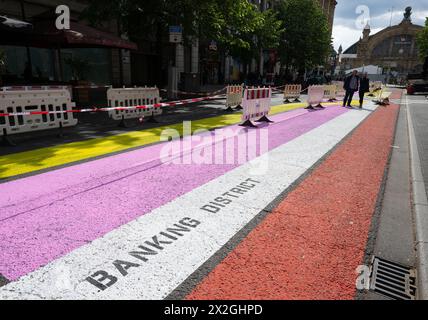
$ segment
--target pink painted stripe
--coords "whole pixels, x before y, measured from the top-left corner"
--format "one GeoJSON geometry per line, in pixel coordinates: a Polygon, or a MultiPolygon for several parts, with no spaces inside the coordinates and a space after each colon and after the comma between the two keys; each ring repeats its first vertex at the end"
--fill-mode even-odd
{"type": "MultiPolygon", "coordinates": [[[[46,205],[50,203],[93,187],[100,186],[100,180],[105,180],[110,177],[114,179],[119,174],[127,174],[129,171],[134,172],[135,168],[145,166],[150,167],[158,163],[160,153],[163,146],[161,143],[138,150],[101,159],[84,163],[79,165],[53,171],[42,174],[37,177],[31,177],[0,184],[0,221],[30,209],[34,207],[34,201],[41,205],[46,205]]],[[[274,121],[281,122],[295,118],[308,113],[305,109],[300,109],[278,115],[274,117],[274,121]]],[[[227,127],[233,130],[241,129],[238,125],[227,127]]]]}
{"type": "MultiPolygon", "coordinates": [[[[156,145],[138,150],[6,183],[0,185],[0,273],[9,279],[14,280],[125,224],[226,173],[240,165],[161,165],[159,158],[160,151],[163,145],[156,145]]],[[[272,117],[277,123],[269,127],[269,151],[288,142],[346,112],[345,108],[332,107],[323,111],[310,113],[300,110],[272,117]]],[[[238,126],[232,126],[231,129],[237,130],[238,126]]]]}

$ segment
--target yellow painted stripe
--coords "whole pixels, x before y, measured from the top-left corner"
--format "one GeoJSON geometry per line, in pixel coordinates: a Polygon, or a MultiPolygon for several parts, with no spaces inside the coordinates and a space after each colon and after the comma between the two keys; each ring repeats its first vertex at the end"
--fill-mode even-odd
{"type": "MultiPolygon", "coordinates": [[[[2,156],[0,158],[0,179],[2,179],[68,164],[134,148],[140,147],[160,141],[160,136],[164,129],[170,128],[182,132],[182,123],[173,125],[165,126],[152,129],[131,132],[105,137],[70,143],[2,156]]],[[[211,129],[237,124],[241,122],[241,114],[229,114],[195,121],[192,122],[192,130],[211,129]]],[[[299,104],[279,105],[272,108],[271,114],[277,114],[305,107],[304,103],[299,104]]]]}

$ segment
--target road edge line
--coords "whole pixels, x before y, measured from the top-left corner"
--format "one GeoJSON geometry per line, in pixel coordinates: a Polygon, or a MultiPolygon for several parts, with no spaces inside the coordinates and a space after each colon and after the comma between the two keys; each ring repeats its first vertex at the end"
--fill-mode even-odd
{"type": "Polygon", "coordinates": [[[418,292],[417,295],[418,299],[423,300],[428,300],[428,202],[421,165],[420,159],[412,117],[410,111],[408,98],[406,95],[406,104],[410,145],[410,149],[412,200],[413,200],[412,205],[414,213],[416,240],[415,246],[417,253],[418,292]]]}

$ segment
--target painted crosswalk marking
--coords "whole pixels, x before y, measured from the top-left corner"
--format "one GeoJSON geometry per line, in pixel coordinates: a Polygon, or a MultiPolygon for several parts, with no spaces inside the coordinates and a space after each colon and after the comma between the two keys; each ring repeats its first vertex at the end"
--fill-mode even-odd
{"type": "Polygon", "coordinates": [[[245,164],[151,212],[60,258],[12,283],[0,288],[0,299],[28,298],[67,299],[163,299],[217,251],[264,208],[326,154],[367,117],[376,108],[372,106],[362,111],[353,111],[342,115],[288,143],[277,148],[262,156],[259,160],[269,162],[268,174],[260,177],[250,176],[251,164],[245,164]],[[200,210],[218,195],[224,194],[249,179],[260,182],[260,186],[244,193],[217,213],[200,210]],[[70,277],[65,281],[58,281],[58,274],[65,270],[70,277]],[[163,238],[152,238],[164,233],[163,238]],[[95,281],[87,281],[90,277],[95,281]],[[171,233],[172,228],[176,233],[171,233]]]}

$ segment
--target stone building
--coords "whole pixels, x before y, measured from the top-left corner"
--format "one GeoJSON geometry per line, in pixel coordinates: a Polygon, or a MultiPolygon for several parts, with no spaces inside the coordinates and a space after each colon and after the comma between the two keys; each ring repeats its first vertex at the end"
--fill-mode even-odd
{"type": "Polygon", "coordinates": [[[330,36],[332,33],[334,21],[335,10],[337,5],[337,1],[335,0],[318,0],[321,7],[328,20],[328,21],[330,28],[330,36]]]}
{"type": "Polygon", "coordinates": [[[413,73],[418,73],[422,71],[423,66],[423,62],[420,60],[416,43],[416,35],[423,27],[412,23],[411,16],[411,9],[409,6],[404,14],[404,18],[400,24],[389,27],[375,34],[371,35],[371,29],[368,24],[363,31],[362,38],[357,42],[341,54],[340,71],[349,70],[353,68],[358,68],[363,66],[372,65],[380,66],[384,71],[388,79],[391,76],[401,78],[413,73]]]}

